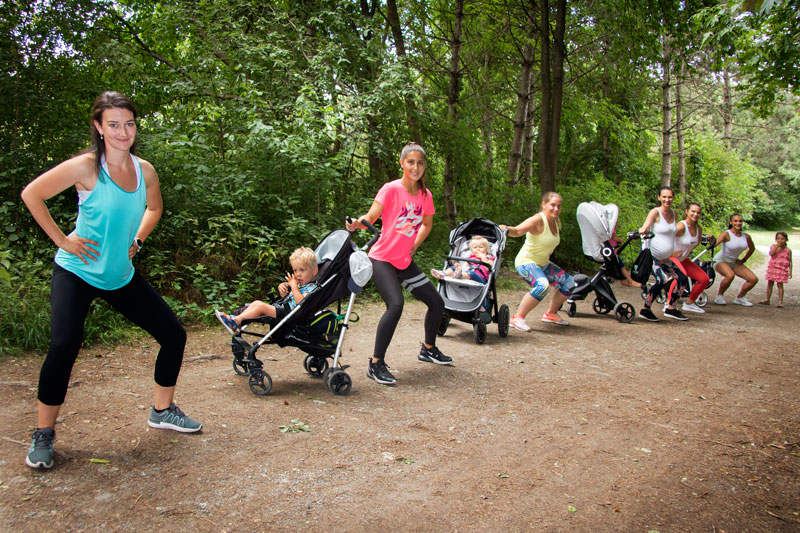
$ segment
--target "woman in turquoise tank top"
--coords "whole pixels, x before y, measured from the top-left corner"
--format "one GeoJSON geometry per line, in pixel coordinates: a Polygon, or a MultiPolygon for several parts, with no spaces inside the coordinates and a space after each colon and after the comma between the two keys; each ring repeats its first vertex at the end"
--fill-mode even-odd
{"type": "Polygon", "coordinates": [[[551,284],[557,288],[542,319],[543,322],[567,326],[569,322],[558,315],[558,310],[575,287],[574,279],[561,268],[549,261],[551,255],[560,242],[560,223],[559,216],[562,204],[562,197],[556,192],[547,192],[543,194],[540,212],[527,219],[517,226],[511,227],[500,225],[501,230],[508,231],[508,236],[517,237],[525,235],[526,239],[515,260],[515,265],[518,272],[531,286],[531,291],[523,297],[514,316],[510,319],[510,325],[521,331],[531,331],[525,320],[525,316],[544,299],[551,284]]]}
{"type": "Polygon", "coordinates": [[[22,198],[35,220],[57,246],[51,290],[51,338],[48,352],[40,372],[38,392],[38,421],[25,462],[32,468],[52,468],[53,461],[54,426],[67,392],[70,374],[83,340],[83,327],[91,302],[96,298],[102,298],[127,318],[153,336],[160,346],[155,365],[155,400],[147,423],[152,427],[188,432],[200,431],[202,425],[184,414],[173,402],[174,392],[183,357],[186,333],[174,313],[159,295],[134,269],[131,260],[139,251],[161,217],[162,203],[158,176],[150,163],[133,155],[136,132],[136,110],[129,98],[117,92],[105,92],[95,100],[92,111],[91,134],[93,149],[67,160],[33,180],[22,192],[22,198]],[[75,229],[67,236],[55,222],[44,201],[72,187],[77,188],[79,210],[75,229]]]}

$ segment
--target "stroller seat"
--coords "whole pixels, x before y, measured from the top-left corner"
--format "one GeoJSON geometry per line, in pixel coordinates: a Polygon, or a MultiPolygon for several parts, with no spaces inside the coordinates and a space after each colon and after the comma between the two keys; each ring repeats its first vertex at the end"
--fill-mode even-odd
{"type": "Polygon", "coordinates": [[[445,310],[438,331],[439,336],[445,334],[452,318],[473,324],[474,340],[477,344],[483,344],[486,340],[488,323],[497,322],[499,335],[504,338],[508,333],[510,313],[507,305],[497,306],[496,281],[502,261],[502,253],[505,247],[506,235],[495,222],[482,218],[475,218],[461,224],[450,232],[450,251],[445,261],[443,269],[460,262],[469,265],[469,242],[472,237],[479,236],[486,238],[490,246],[490,252],[494,257],[494,261],[489,269],[489,278],[485,284],[467,279],[459,279],[447,276],[443,279],[438,280],[437,289],[445,304],[445,310]]]}

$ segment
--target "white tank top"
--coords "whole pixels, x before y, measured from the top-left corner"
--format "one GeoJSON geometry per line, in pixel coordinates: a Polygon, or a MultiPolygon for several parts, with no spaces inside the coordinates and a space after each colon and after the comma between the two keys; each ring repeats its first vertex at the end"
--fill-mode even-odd
{"type": "Polygon", "coordinates": [[[687,259],[692,250],[696,247],[699,242],[699,230],[697,235],[691,236],[690,229],[684,222],[685,228],[685,232],[679,237],[675,237],[675,250],[678,254],[677,257],[679,261],[683,261],[687,259]]]}
{"type": "Polygon", "coordinates": [[[721,253],[723,257],[731,261],[736,261],[744,250],[748,249],[749,245],[744,232],[738,238],[730,229],[728,230],[729,236],[729,240],[723,243],[721,249],[721,253]]]}
{"type": "Polygon", "coordinates": [[[650,247],[651,253],[654,259],[661,260],[667,259],[674,251],[675,243],[675,234],[677,230],[677,224],[675,219],[671,224],[667,222],[660,209],[658,209],[659,219],[653,224],[651,229],[655,235],[650,241],[650,247]]]}

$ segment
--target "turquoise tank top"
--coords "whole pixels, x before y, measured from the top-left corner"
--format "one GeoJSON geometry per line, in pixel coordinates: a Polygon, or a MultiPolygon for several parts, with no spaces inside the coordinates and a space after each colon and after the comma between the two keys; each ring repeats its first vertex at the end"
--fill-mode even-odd
{"type": "Polygon", "coordinates": [[[146,188],[138,159],[131,154],[136,171],[137,187],[133,192],[125,191],[112,180],[107,169],[105,158],[101,159],[101,168],[95,187],[80,205],[75,230],[71,233],[98,242],[99,258],[95,261],[90,259],[87,266],[80,258],[61,249],[56,252],[55,259],[56,264],[75,274],[94,287],[105,290],[113,290],[123,287],[132,279],[134,272],[132,262],[128,257],[128,252],[140,225],[146,208],[146,188]]]}

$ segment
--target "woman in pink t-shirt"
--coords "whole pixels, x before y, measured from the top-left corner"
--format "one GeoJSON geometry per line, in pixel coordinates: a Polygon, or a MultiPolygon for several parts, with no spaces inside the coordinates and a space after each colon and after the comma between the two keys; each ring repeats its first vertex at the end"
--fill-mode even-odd
{"type": "Polygon", "coordinates": [[[378,325],[373,356],[370,360],[367,376],[381,384],[391,385],[396,383],[394,376],[389,372],[385,363],[385,352],[392,338],[402,313],[404,300],[402,292],[403,287],[427,305],[428,309],[424,320],[425,334],[418,360],[442,365],[452,363],[451,358],[443,354],[435,345],[438,327],[444,310],[444,302],[428,278],[412,260],[412,256],[431,231],[435,211],[431,194],[426,185],[425,173],[426,161],[424,149],[419,144],[409,143],[402,149],[399,162],[403,171],[402,178],[384,184],[377,194],[368,213],[347,226],[348,231],[366,227],[359,220],[364,219],[371,223],[383,216],[383,225],[379,240],[368,252],[373,265],[373,279],[377,289],[386,305],[386,310],[378,325]]]}

